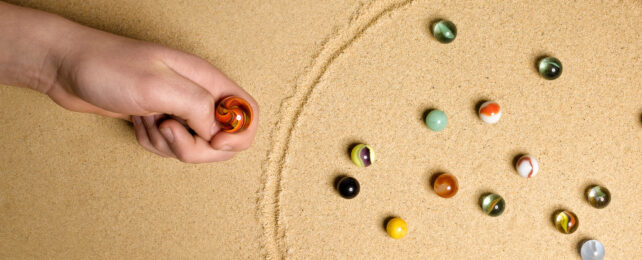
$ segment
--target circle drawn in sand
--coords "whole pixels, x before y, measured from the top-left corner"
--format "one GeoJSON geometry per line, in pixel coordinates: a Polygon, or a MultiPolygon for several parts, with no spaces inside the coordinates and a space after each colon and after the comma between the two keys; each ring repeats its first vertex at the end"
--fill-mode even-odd
{"type": "MultiPolygon", "coordinates": [[[[632,170],[641,168],[642,136],[632,128],[630,121],[636,115],[642,90],[636,87],[639,72],[633,71],[636,55],[633,49],[640,40],[638,34],[614,32],[608,28],[625,28],[641,7],[632,3],[574,3],[562,10],[555,2],[528,6],[482,1],[467,3],[425,1],[390,3],[383,1],[363,8],[350,25],[329,39],[309,72],[301,78],[294,96],[285,101],[266,169],[260,215],[264,230],[263,242],[269,258],[298,257],[342,258],[372,256],[391,258],[404,251],[405,256],[445,255],[458,258],[474,255],[481,257],[536,255],[540,256],[576,255],[571,242],[555,233],[546,214],[563,204],[582,205],[582,192],[577,197],[569,196],[573,186],[598,179],[626,193],[628,184],[637,182],[632,170]],[[458,176],[460,183],[458,196],[442,201],[429,191],[428,180],[435,172],[448,171],[458,176]],[[546,51],[565,60],[565,76],[553,81],[542,81],[530,64],[546,51]],[[425,25],[437,16],[446,16],[459,26],[458,39],[447,46],[432,41],[425,25]],[[515,155],[525,151],[538,155],[542,168],[537,180],[528,183],[514,174],[511,161],[515,155]],[[498,220],[486,218],[477,206],[479,195],[486,190],[498,191],[511,205],[498,220]],[[356,168],[345,152],[352,143],[367,143],[377,148],[378,162],[367,168],[356,168]],[[342,174],[352,175],[361,181],[361,194],[356,198],[346,202],[333,191],[333,178],[342,174]],[[477,119],[476,103],[483,99],[501,101],[505,114],[498,124],[490,126],[477,119]],[[391,242],[379,226],[390,215],[399,215],[407,221],[410,228],[408,235],[398,243],[391,242]],[[449,126],[442,132],[430,132],[422,122],[422,113],[437,106],[449,115],[449,126]],[[588,113],[593,118],[610,118],[608,127],[586,118],[588,113]],[[570,246],[550,251],[550,244],[570,246]],[[620,15],[605,15],[602,10],[610,10],[620,15]]],[[[625,201],[612,207],[613,219],[599,219],[584,212],[583,220],[596,223],[591,232],[606,234],[615,229],[619,239],[632,240],[635,228],[625,227],[616,220],[633,216],[625,201]]]]}

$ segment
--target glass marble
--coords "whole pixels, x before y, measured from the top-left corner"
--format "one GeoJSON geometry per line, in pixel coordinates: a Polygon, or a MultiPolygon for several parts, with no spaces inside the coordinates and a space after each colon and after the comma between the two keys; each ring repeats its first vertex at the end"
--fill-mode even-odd
{"type": "Polygon", "coordinates": [[[503,198],[499,195],[490,193],[492,194],[486,194],[482,196],[481,201],[481,206],[483,211],[488,215],[494,217],[501,215],[505,209],[505,202],[503,198]]]}
{"type": "Polygon", "coordinates": [[[394,217],[387,222],[386,226],[386,230],[389,236],[395,239],[400,239],[404,237],[407,233],[408,231],[408,227],[406,223],[403,219],[396,217],[394,217]]]}
{"type": "Polygon", "coordinates": [[[596,240],[588,240],[582,244],[580,251],[580,254],[583,260],[600,260],[604,259],[605,255],[605,250],[601,242],[600,242],[596,240]]]}
{"type": "Polygon", "coordinates": [[[457,33],[457,29],[455,25],[451,22],[446,20],[441,20],[439,21],[434,23],[432,27],[432,31],[433,35],[439,42],[444,43],[449,43],[453,41],[456,37],[457,33]]]}
{"type": "Polygon", "coordinates": [[[360,189],[360,185],[359,183],[355,178],[347,176],[343,176],[337,183],[337,187],[336,188],[342,197],[346,199],[351,199],[355,197],[359,194],[360,189]]]}
{"type": "Polygon", "coordinates": [[[530,155],[522,155],[517,161],[515,167],[519,175],[525,178],[529,178],[533,177],[538,173],[539,167],[537,160],[532,156],[530,155]]]}
{"type": "Polygon", "coordinates": [[[611,197],[610,192],[607,188],[597,185],[588,188],[586,194],[589,204],[596,208],[600,209],[605,207],[610,203],[611,197]]]}
{"type": "Polygon", "coordinates": [[[251,125],[253,117],[253,112],[252,108],[247,101],[239,97],[230,96],[221,100],[218,104],[215,111],[215,119],[221,124],[221,128],[224,132],[233,133],[241,132],[248,128],[251,125]]]}
{"type": "Polygon", "coordinates": [[[451,174],[443,173],[438,176],[434,181],[433,186],[435,193],[439,196],[445,198],[449,198],[454,196],[458,191],[458,182],[456,177],[451,174]]]}
{"type": "Polygon", "coordinates": [[[443,111],[439,110],[431,110],[427,115],[425,119],[425,122],[428,127],[432,130],[437,132],[442,130],[447,126],[448,122],[447,116],[446,115],[443,111]]]}
{"type": "Polygon", "coordinates": [[[554,218],[555,220],[555,225],[557,229],[561,232],[565,234],[570,234],[576,231],[579,225],[579,222],[577,217],[573,212],[566,210],[561,210],[557,212],[556,213],[554,218]]]}
{"type": "Polygon", "coordinates": [[[367,167],[374,163],[375,159],[375,154],[371,146],[364,144],[358,144],[352,149],[351,154],[351,159],[355,165],[359,166],[360,167],[367,167]]]}
{"type": "Polygon", "coordinates": [[[551,80],[558,78],[561,75],[562,71],[562,64],[557,58],[551,57],[545,57],[541,59],[540,59],[538,63],[538,69],[539,73],[544,79],[551,80]]]}
{"type": "Polygon", "coordinates": [[[497,102],[492,101],[488,101],[483,103],[480,107],[478,112],[480,119],[484,122],[489,124],[493,124],[497,123],[500,119],[502,115],[502,111],[501,108],[497,102]]]}

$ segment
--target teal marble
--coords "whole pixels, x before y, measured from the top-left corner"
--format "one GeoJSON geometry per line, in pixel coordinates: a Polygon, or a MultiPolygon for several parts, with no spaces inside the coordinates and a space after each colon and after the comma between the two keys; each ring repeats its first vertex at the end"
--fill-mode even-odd
{"type": "Polygon", "coordinates": [[[551,57],[545,57],[541,59],[540,59],[538,63],[538,69],[539,73],[544,79],[551,80],[558,78],[561,75],[562,71],[562,64],[557,58],[551,57]]]}
{"type": "Polygon", "coordinates": [[[437,132],[442,130],[447,126],[448,122],[447,116],[446,115],[443,111],[439,110],[431,110],[427,115],[425,119],[425,122],[428,127],[432,130],[437,132]]]}
{"type": "Polygon", "coordinates": [[[446,20],[441,20],[439,21],[434,23],[432,27],[432,31],[433,35],[439,42],[444,43],[449,43],[453,41],[456,37],[457,33],[457,29],[455,25],[451,22],[446,20]]]}

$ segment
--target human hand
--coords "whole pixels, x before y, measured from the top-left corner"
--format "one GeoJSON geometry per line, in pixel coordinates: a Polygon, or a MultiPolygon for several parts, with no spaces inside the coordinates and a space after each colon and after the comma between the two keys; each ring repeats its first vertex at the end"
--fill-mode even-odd
{"type": "MultiPolygon", "coordinates": [[[[111,117],[132,120],[138,141],[145,148],[162,156],[175,157],[184,162],[197,163],[221,161],[232,158],[237,152],[247,149],[251,144],[257,130],[258,116],[258,105],[251,96],[209,63],[195,56],[157,45],[118,36],[79,25],[55,16],[45,15],[51,19],[42,23],[54,24],[43,38],[39,32],[39,48],[47,48],[44,60],[35,63],[47,64],[38,72],[39,80],[32,87],[45,93],[59,105],[73,111],[93,113],[111,117]],[[254,121],[246,131],[234,134],[223,132],[214,118],[215,102],[230,95],[242,97],[249,102],[255,113],[254,121]],[[197,134],[191,135],[190,128],[197,134]],[[48,77],[42,74],[52,74],[48,77]]],[[[29,10],[31,16],[45,13],[29,10]]],[[[33,24],[40,19],[31,19],[33,24]]]]}
{"type": "Polygon", "coordinates": [[[101,114],[114,117],[125,118],[131,115],[138,141],[142,146],[159,155],[178,158],[182,161],[195,163],[218,161],[230,159],[235,153],[249,147],[257,130],[256,117],[250,128],[243,132],[234,134],[222,132],[214,117],[215,102],[226,96],[239,96],[247,100],[257,112],[257,105],[252,97],[210,64],[194,56],[159,46],[112,35],[89,29],[81,33],[82,42],[76,42],[75,47],[67,52],[60,68],[59,84],[54,85],[47,93],[55,102],[71,110],[101,114]],[[185,126],[189,126],[198,135],[192,135],[185,126]]]}

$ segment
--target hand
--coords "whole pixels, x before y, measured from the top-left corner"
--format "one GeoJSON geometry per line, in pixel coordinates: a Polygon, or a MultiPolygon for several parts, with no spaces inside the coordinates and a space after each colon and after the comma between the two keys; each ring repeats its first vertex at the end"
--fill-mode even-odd
{"type": "Polygon", "coordinates": [[[257,129],[256,118],[248,130],[237,134],[221,132],[218,124],[214,119],[215,102],[229,95],[239,96],[249,101],[256,112],[258,107],[252,97],[210,64],[194,56],[159,46],[129,39],[90,29],[83,29],[73,47],[66,52],[60,67],[58,84],[54,84],[47,93],[55,102],[70,110],[95,113],[113,117],[124,118],[134,115],[132,119],[138,141],[143,147],[162,156],[175,157],[185,162],[210,162],[230,159],[237,152],[249,148],[257,129]],[[185,125],[194,130],[198,135],[191,135],[185,125]]]}
{"type": "Polygon", "coordinates": [[[47,32],[55,42],[39,39],[45,43],[36,45],[47,48],[44,60],[35,64],[47,64],[38,73],[38,79],[30,86],[45,93],[59,105],[73,111],[93,113],[111,117],[132,120],[138,141],[143,147],[162,156],[175,157],[184,162],[197,163],[221,161],[232,158],[237,152],[247,149],[251,144],[257,130],[258,116],[258,105],[252,97],[209,63],[195,56],[157,45],[130,39],[85,27],[45,13],[29,10],[30,23],[56,24],[47,32]],[[246,131],[234,134],[222,132],[214,117],[215,102],[229,95],[239,96],[247,100],[254,109],[255,115],[252,124],[246,131]],[[33,15],[43,15],[56,22],[40,18],[34,19],[33,15]],[[190,128],[197,134],[191,135],[190,128]]]}

